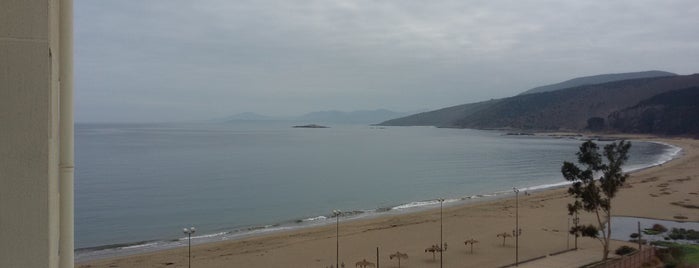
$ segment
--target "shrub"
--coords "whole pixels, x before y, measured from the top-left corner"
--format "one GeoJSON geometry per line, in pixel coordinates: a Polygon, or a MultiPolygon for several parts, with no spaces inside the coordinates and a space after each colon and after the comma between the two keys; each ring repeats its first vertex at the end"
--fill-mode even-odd
{"type": "Polygon", "coordinates": [[[660,233],[666,232],[668,229],[664,226],[660,224],[655,224],[652,226],[652,230],[656,231],[660,233]]]}
{"type": "Polygon", "coordinates": [[[636,249],[625,245],[620,247],[615,250],[615,254],[620,255],[627,255],[636,251],[636,249]]]}

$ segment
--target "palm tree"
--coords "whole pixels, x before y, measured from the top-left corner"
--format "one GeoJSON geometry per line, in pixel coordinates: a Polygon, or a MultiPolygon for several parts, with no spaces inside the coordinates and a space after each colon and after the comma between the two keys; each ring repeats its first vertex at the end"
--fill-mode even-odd
{"type": "Polygon", "coordinates": [[[402,253],[398,251],[396,253],[388,255],[391,260],[394,258],[398,259],[398,268],[400,268],[401,264],[401,258],[407,259],[408,257],[409,256],[405,253],[402,253]]]}
{"type": "Polygon", "coordinates": [[[499,234],[498,233],[497,237],[502,237],[503,239],[503,246],[505,246],[505,242],[506,238],[511,237],[513,236],[511,234],[507,232],[504,232],[499,234]]]}
{"type": "Polygon", "coordinates": [[[474,239],[470,239],[465,241],[465,245],[469,246],[468,245],[470,244],[471,245],[470,250],[471,255],[473,252],[473,246],[474,244],[479,242],[479,241],[474,239]]]}

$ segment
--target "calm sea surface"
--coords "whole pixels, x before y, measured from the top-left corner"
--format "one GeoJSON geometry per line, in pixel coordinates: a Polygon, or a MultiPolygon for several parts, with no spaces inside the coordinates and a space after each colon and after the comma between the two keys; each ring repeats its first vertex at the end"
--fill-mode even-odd
{"type": "MultiPolygon", "coordinates": [[[[522,136],[507,136],[500,132],[422,127],[332,126],[326,129],[291,128],[291,123],[261,123],[203,124],[77,124],[76,129],[76,248],[92,248],[100,246],[140,242],[132,245],[112,246],[111,250],[141,247],[160,247],[175,246],[182,240],[182,227],[195,226],[200,239],[227,239],[237,234],[264,229],[293,228],[307,223],[329,221],[326,217],[334,209],[366,214],[396,211],[434,204],[433,199],[440,198],[455,200],[507,191],[514,186],[525,188],[550,185],[564,182],[559,172],[563,160],[574,160],[580,140],[522,136]]],[[[679,149],[658,143],[633,142],[629,169],[641,168],[670,160],[679,149]]]]}

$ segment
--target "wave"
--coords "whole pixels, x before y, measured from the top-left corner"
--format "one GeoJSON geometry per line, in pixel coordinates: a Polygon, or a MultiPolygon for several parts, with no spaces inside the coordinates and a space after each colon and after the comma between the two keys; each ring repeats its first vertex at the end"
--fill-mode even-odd
{"type": "MultiPolygon", "coordinates": [[[[232,232],[230,231],[225,231],[227,232],[222,232],[209,234],[205,234],[197,236],[192,236],[191,239],[193,240],[198,239],[202,239],[220,236],[224,235],[229,234],[232,232]]],[[[184,237],[177,240],[184,241],[186,241],[190,238],[186,237],[184,237]]]]}
{"type": "Polygon", "coordinates": [[[137,249],[146,247],[150,247],[157,246],[158,244],[158,242],[153,242],[149,243],[139,244],[129,246],[121,247],[119,248],[122,249],[137,249]]]}
{"type": "MultiPolygon", "coordinates": [[[[434,207],[440,204],[440,201],[436,199],[433,200],[419,201],[407,203],[392,207],[388,210],[401,210],[418,208],[425,207],[434,207]]],[[[455,202],[463,200],[464,199],[445,199],[443,204],[455,202]]]]}
{"type": "Polygon", "coordinates": [[[299,221],[304,222],[309,222],[321,220],[325,220],[329,218],[325,216],[318,216],[316,217],[306,218],[299,221]]]}
{"type": "Polygon", "coordinates": [[[639,165],[632,165],[624,167],[623,170],[630,173],[641,171],[656,166],[660,166],[681,156],[683,151],[681,147],[666,143],[657,141],[646,141],[647,143],[651,143],[658,144],[664,146],[664,148],[661,153],[657,155],[657,158],[653,162],[645,164],[639,165]]]}

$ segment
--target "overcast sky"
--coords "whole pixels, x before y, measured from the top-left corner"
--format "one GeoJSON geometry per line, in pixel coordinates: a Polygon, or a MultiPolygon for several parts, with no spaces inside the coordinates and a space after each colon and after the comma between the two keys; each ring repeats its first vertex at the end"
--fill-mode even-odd
{"type": "Polygon", "coordinates": [[[321,0],[317,1],[167,0],[129,1],[121,0],[77,0],[75,6],[76,122],[115,122],[201,120],[248,112],[272,115],[294,115],[323,110],[355,110],[383,108],[398,111],[423,110],[510,96],[536,86],[558,82],[579,76],[647,70],[663,70],[683,74],[699,73],[699,0],[548,1],[450,0],[437,1],[415,0],[321,0]]]}

